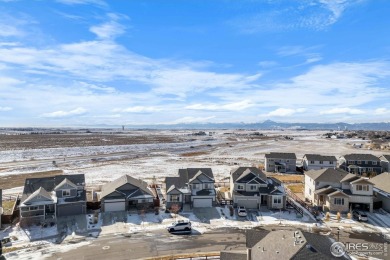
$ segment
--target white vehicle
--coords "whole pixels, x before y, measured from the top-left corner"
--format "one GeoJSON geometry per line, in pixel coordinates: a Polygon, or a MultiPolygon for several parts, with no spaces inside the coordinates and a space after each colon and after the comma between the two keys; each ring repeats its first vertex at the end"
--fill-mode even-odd
{"type": "Polygon", "coordinates": [[[246,207],[239,206],[237,212],[238,212],[238,216],[242,217],[246,217],[247,216],[247,212],[245,208],[246,207]]]}
{"type": "Polygon", "coordinates": [[[368,219],[367,215],[363,212],[355,210],[352,212],[354,219],[355,217],[358,221],[362,221],[367,222],[368,220],[368,219]]]}
{"type": "Polygon", "coordinates": [[[182,231],[190,231],[191,229],[191,222],[187,220],[179,220],[175,222],[170,226],[166,228],[169,232],[182,231]]]}

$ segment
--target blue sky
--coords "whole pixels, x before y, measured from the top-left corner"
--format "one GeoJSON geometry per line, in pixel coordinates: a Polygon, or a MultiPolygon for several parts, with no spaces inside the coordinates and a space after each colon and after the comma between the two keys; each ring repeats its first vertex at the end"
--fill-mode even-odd
{"type": "Polygon", "coordinates": [[[0,126],[67,126],[109,124],[164,124],[204,122],[260,122],[268,119],[285,122],[369,122],[390,121],[390,3],[386,0],[171,0],[131,0],[127,1],[75,0],[40,1],[36,0],[0,0],[0,126]]]}

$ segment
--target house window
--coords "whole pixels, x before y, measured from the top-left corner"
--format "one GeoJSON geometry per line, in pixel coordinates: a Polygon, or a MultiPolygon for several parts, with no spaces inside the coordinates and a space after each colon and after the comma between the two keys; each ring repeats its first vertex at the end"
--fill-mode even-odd
{"type": "Polygon", "coordinates": [[[240,190],[244,190],[244,186],[239,184],[238,186],[237,184],[237,189],[240,190]]]}
{"type": "Polygon", "coordinates": [[[257,187],[256,185],[250,185],[250,189],[251,191],[255,191],[257,187]]]}
{"type": "Polygon", "coordinates": [[[344,205],[344,198],[334,198],[334,204],[337,205],[344,205]]]}
{"type": "Polygon", "coordinates": [[[291,162],[289,161],[291,160],[286,160],[287,163],[291,162]]]}
{"type": "Polygon", "coordinates": [[[273,197],[273,203],[276,204],[281,204],[282,202],[282,198],[279,196],[275,197],[273,197]]]}
{"type": "Polygon", "coordinates": [[[170,202],[179,202],[180,200],[180,196],[178,195],[170,195],[170,202]]]}
{"type": "Polygon", "coordinates": [[[212,184],[206,183],[204,185],[205,190],[206,189],[211,189],[212,188],[212,184]]]}
{"type": "Polygon", "coordinates": [[[355,164],[355,162],[353,161],[348,161],[348,164],[355,164]]]}
{"type": "Polygon", "coordinates": [[[372,165],[377,165],[377,162],[376,161],[372,161],[372,165]]]}
{"type": "Polygon", "coordinates": [[[319,161],[320,164],[323,164],[323,161],[319,161]]]}
{"type": "Polygon", "coordinates": [[[367,168],[368,173],[369,172],[372,172],[373,170],[373,168],[367,168]]]}
{"type": "Polygon", "coordinates": [[[198,189],[198,184],[192,184],[192,189],[198,189]]]}
{"type": "Polygon", "coordinates": [[[334,164],[334,162],[333,161],[329,161],[329,164],[334,164]]]}
{"type": "Polygon", "coordinates": [[[368,191],[369,189],[368,185],[356,185],[356,190],[359,191],[368,191]]]}
{"type": "Polygon", "coordinates": [[[62,190],[62,196],[65,197],[69,197],[70,195],[70,190],[62,190]]]}
{"type": "Polygon", "coordinates": [[[269,159],[269,162],[274,162],[274,159],[269,159]]]}
{"type": "Polygon", "coordinates": [[[315,161],[310,161],[310,164],[315,164],[315,161]]]}
{"type": "Polygon", "coordinates": [[[309,193],[311,196],[312,192],[311,189],[309,187],[309,193]]]}
{"type": "Polygon", "coordinates": [[[357,161],[357,164],[361,164],[361,161],[357,161]]]}

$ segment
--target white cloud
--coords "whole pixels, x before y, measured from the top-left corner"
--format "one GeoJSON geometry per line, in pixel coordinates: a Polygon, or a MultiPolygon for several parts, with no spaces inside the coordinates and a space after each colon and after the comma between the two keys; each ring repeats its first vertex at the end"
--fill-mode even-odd
{"type": "Polygon", "coordinates": [[[12,110],[12,107],[0,107],[0,112],[8,111],[12,110]]]}
{"type": "Polygon", "coordinates": [[[107,3],[105,1],[101,0],[55,0],[58,2],[63,4],[72,5],[78,5],[82,4],[83,5],[92,4],[100,6],[107,6],[107,3]]]}
{"type": "Polygon", "coordinates": [[[289,108],[279,108],[275,110],[268,113],[262,116],[273,117],[284,117],[291,116],[294,114],[298,113],[302,113],[306,111],[306,109],[304,108],[293,109],[289,108]]]}
{"type": "Polygon", "coordinates": [[[114,109],[111,111],[116,112],[133,113],[150,113],[162,111],[162,109],[157,107],[149,106],[151,107],[143,106],[133,106],[135,107],[130,107],[122,109],[114,109]]]}
{"type": "Polygon", "coordinates": [[[254,104],[249,100],[244,100],[242,101],[233,103],[221,104],[196,104],[190,105],[185,107],[185,109],[192,110],[197,110],[216,111],[240,111],[254,106],[256,104],[254,104]]]}
{"type": "Polygon", "coordinates": [[[203,117],[196,117],[188,116],[190,117],[185,117],[174,120],[172,123],[168,123],[168,124],[172,124],[189,123],[200,123],[209,122],[210,120],[215,118],[215,116],[203,117]]]}
{"type": "Polygon", "coordinates": [[[354,108],[342,107],[340,108],[335,108],[323,111],[320,112],[320,114],[328,115],[337,114],[344,114],[357,115],[366,113],[362,110],[354,108]]]}
{"type": "Polygon", "coordinates": [[[87,111],[87,110],[81,107],[78,107],[78,108],[68,111],[57,111],[49,113],[46,113],[41,115],[42,117],[53,118],[58,118],[74,116],[85,114],[87,111]]]}
{"type": "Polygon", "coordinates": [[[374,112],[374,114],[379,115],[390,115],[390,110],[386,108],[377,108],[374,112]]]}
{"type": "Polygon", "coordinates": [[[119,35],[123,34],[125,31],[125,27],[115,21],[111,21],[107,22],[97,26],[92,26],[90,29],[90,31],[97,35],[99,39],[112,39],[119,35]]]}

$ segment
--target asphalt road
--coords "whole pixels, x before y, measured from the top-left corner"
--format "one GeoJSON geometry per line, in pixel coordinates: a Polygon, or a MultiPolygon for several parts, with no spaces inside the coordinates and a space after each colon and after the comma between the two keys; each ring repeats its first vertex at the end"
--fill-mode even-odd
{"type": "Polygon", "coordinates": [[[98,239],[92,240],[89,245],[83,246],[67,252],[55,252],[48,259],[62,260],[89,259],[93,260],[104,259],[108,260],[113,259],[137,259],[149,257],[171,255],[186,253],[208,252],[226,250],[238,250],[245,249],[245,234],[243,230],[226,228],[212,231],[213,232],[196,235],[177,235],[169,234],[166,230],[162,230],[146,233],[135,234],[130,237],[125,237],[120,235],[116,236],[99,237],[98,239]]]}

